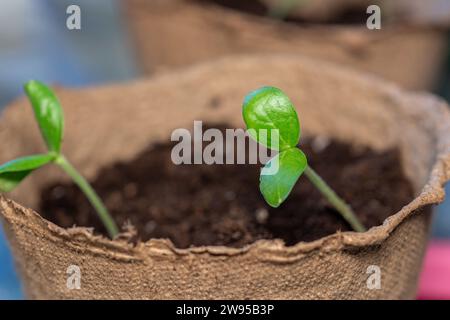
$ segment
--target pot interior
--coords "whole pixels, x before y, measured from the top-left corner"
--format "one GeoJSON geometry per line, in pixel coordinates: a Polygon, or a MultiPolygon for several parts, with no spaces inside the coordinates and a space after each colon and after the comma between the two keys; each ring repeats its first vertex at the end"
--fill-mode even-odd
{"type": "MultiPolygon", "coordinates": [[[[406,94],[396,88],[379,80],[317,61],[285,55],[281,56],[242,57],[237,60],[231,58],[205,64],[179,72],[170,73],[129,84],[72,90],[58,89],[57,93],[64,109],[66,120],[63,151],[75,166],[90,179],[100,167],[117,161],[131,159],[153,141],[169,142],[173,130],[179,128],[192,129],[194,120],[202,120],[206,123],[227,123],[235,127],[244,127],[241,116],[242,100],[248,92],[262,86],[269,85],[279,87],[290,96],[299,114],[303,136],[324,136],[358,145],[364,145],[380,151],[392,148],[400,149],[404,172],[414,185],[414,192],[418,194],[427,181],[436,156],[436,141],[432,111],[426,97],[406,94]]],[[[0,149],[0,160],[4,162],[15,157],[45,151],[44,145],[27,101],[21,99],[2,114],[0,135],[8,147],[0,149]]],[[[57,168],[48,165],[32,175],[11,194],[12,198],[29,207],[36,208],[42,186],[67,177],[57,168]]]]}

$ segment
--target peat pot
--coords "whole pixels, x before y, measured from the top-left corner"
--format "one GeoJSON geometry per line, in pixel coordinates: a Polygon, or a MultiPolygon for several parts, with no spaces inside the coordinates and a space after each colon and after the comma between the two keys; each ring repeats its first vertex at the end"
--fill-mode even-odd
{"type": "MultiPolygon", "coordinates": [[[[20,274],[27,297],[39,299],[364,299],[414,299],[429,229],[432,205],[444,200],[443,185],[450,179],[450,114],[447,104],[431,94],[406,92],[394,85],[343,67],[292,55],[231,57],[125,84],[112,85],[82,89],[56,88],[66,115],[64,152],[86,177],[93,178],[101,167],[119,160],[130,160],[152,141],[168,141],[174,128],[191,128],[194,120],[226,122],[235,127],[242,127],[241,104],[247,92],[263,85],[272,85],[283,89],[292,99],[299,111],[304,135],[323,135],[355,145],[369,146],[375,150],[400,149],[403,170],[412,183],[415,195],[410,202],[379,225],[363,233],[339,232],[315,241],[287,246],[280,240],[261,240],[241,248],[207,246],[178,249],[167,239],[155,239],[131,245],[124,235],[113,241],[93,234],[91,229],[81,227],[64,229],[46,220],[35,210],[44,184],[67,179],[59,169],[52,166],[44,167],[29,177],[13,193],[0,196],[0,216],[20,274]],[[81,273],[81,290],[72,290],[67,287],[67,269],[73,265],[79,266],[81,273]],[[381,273],[381,288],[374,290],[367,286],[368,266],[378,266],[381,273]],[[212,107],[211,100],[219,102],[212,107]]],[[[0,161],[4,162],[18,156],[45,151],[44,145],[27,101],[22,97],[4,110],[0,122],[0,136],[3,146],[0,150],[0,161]]]]}

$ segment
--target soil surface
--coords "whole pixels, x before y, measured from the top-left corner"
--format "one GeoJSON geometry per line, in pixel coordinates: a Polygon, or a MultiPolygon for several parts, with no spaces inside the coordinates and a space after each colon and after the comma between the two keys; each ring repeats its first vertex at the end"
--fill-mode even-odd
{"type": "MultiPolygon", "coordinates": [[[[203,245],[223,245],[240,247],[260,239],[281,238],[288,245],[293,245],[300,241],[311,241],[336,232],[350,230],[349,226],[327,202],[305,176],[300,177],[290,196],[278,209],[272,208],[266,204],[259,191],[259,165],[174,165],[171,160],[171,149],[174,144],[152,144],[133,160],[126,163],[117,163],[101,169],[92,184],[104,201],[117,223],[122,226],[128,222],[135,226],[138,232],[137,239],[144,241],[153,238],[169,238],[180,248],[203,245]]],[[[378,226],[390,215],[395,213],[413,198],[412,186],[402,172],[399,151],[393,150],[378,153],[366,148],[356,148],[346,144],[321,138],[307,139],[303,137],[300,146],[309,159],[309,163],[352,207],[366,227],[378,226]]],[[[63,227],[80,226],[94,227],[96,233],[107,234],[96,214],[84,196],[74,184],[51,184],[42,191],[40,211],[45,218],[63,227]]]]}

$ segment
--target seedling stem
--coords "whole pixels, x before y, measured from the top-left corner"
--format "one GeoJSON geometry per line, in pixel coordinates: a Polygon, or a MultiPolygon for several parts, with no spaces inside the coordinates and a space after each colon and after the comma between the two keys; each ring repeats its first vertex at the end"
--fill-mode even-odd
{"type": "Polygon", "coordinates": [[[107,230],[109,235],[113,238],[117,235],[119,231],[115,223],[109,214],[108,211],[102,202],[100,198],[91,186],[87,181],[73,166],[63,155],[59,155],[55,160],[55,163],[61,167],[72,179],[78,186],[88,199],[96,211],[99,217],[107,230]]]}

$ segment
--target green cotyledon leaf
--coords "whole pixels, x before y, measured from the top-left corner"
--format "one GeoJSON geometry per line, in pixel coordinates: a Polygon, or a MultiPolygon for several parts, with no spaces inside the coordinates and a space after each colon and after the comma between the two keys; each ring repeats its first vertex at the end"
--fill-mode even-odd
{"type": "Polygon", "coordinates": [[[11,191],[31,172],[36,169],[37,169],[53,160],[54,156],[50,154],[43,154],[39,155],[35,155],[23,157],[7,162],[0,166],[0,192],[7,192],[11,191]]]}
{"type": "Polygon", "coordinates": [[[246,124],[249,135],[259,143],[273,150],[284,150],[294,147],[298,144],[300,137],[300,123],[296,111],[289,98],[278,88],[266,86],[252,92],[245,97],[243,105],[243,117],[246,124]],[[276,133],[278,136],[278,145],[273,143],[272,136],[276,133]]]}
{"type": "Polygon", "coordinates": [[[273,207],[278,207],[287,198],[298,179],[306,168],[307,166],[307,159],[304,153],[299,148],[290,148],[278,154],[269,161],[261,171],[260,180],[260,190],[264,198],[269,205],[273,207]]]}
{"type": "Polygon", "coordinates": [[[64,120],[62,108],[57,98],[51,89],[39,81],[31,80],[24,85],[24,89],[32,105],[36,119],[43,137],[49,150],[58,153],[60,152],[62,138],[63,134],[64,120]]]}

